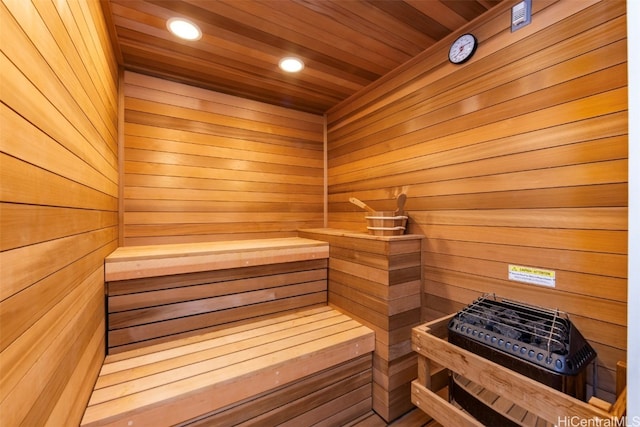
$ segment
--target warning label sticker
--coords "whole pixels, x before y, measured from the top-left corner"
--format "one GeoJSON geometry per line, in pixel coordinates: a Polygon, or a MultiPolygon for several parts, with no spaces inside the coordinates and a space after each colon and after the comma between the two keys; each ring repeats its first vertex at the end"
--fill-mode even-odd
{"type": "Polygon", "coordinates": [[[549,287],[555,287],[555,271],[532,267],[513,265],[509,264],[508,269],[509,269],[508,276],[509,280],[538,285],[549,287]]]}

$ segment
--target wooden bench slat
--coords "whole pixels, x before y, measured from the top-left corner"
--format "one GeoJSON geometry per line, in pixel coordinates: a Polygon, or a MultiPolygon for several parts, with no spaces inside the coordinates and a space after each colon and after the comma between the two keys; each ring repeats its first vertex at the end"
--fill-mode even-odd
{"type": "Polygon", "coordinates": [[[350,330],[330,339],[344,341],[328,349],[326,340],[317,341],[309,345],[305,353],[290,354],[291,350],[264,357],[271,360],[269,367],[256,372],[254,360],[241,363],[229,368],[204,374],[93,406],[88,407],[83,425],[91,425],[92,422],[105,419],[110,422],[125,418],[135,424],[141,421],[155,425],[166,423],[172,424],[211,410],[243,399],[254,393],[258,393],[280,384],[329,367],[342,362],[347,358],[355,357],[361,352],[361,348],[354,349],[355,342],[362,339],[363,330],[350,330]],[[217,402],[204,402],[196,397],[203,394],[215,395],[217,402]],[[308,359],[312,356],[317,363],[312,366],[308,365],[308,359]],[[246,372],[241,376],[236,376],[239,370],[246,372]],[[216,394],[216,389],[223,392],[216,394]]]}
{"type": "Polygon", "coordinates": [[[297,311],[272,317],[266,317],[255,320],[249,323],[228,327],[199,335],[195,335],[148,346],[142,347],[125,352],[107,355],[104,363],[103,370],[115,365],[119,362],[144,356],[156,357],[157,354],[174,349],[180,350],[181,347],[199,343],[205,341],[219,337],[250,331],[256,328],[260,328],[285,322],[289,322],[293,325],[305,322],[306,316],[314,316],[320,314],[330,316],[335,315],[335,311],[326,305],[297,311]]]}
{"type": "Polygon", "coordinates": [[[224,269],[324,258],[328,258],[328,243],[309,239],[293,237],[289,238],[177,244],[127,247],[120,247],[105,259],[105,281],[115,281],[146,277],[152,277],[211,270],[224,269]]]}
{"type": "Polygon", "coordinates": [[[163,322],[139,325],[107,332],[110,351],[114,350],[119,351],[118,345],[126,348],[129,344],[132,348],[155,344],[160,340],[165,341],[182,338],[182,335],[194,335],[225,327],[225,325],[232,325],[236,322],[243,322],[255,318],[289,310],[295,310],[320,304],[326,304],[326,292],[321,292],[280,299],[221,311],[210,312],[167,320],[163,322]],[[132,342],[132,338],[143,337],[145,341],[137,342],[132,342]]]}
{"type": "Polygon", "coordinates": [[[315,270],[327,270],[328,259],[313,259],[288,263],[243,267],[231,269],[204,271],[175,275],[146,278],[140,278],[108,282],[110,296],[116,296],[176,288],[181,288],[204,284],[210,284],[224,282],[230,283],[247,278],[257,278],[296,272],[315,270]]]}
{"type": "Polygon", "coordinates": [[[294,237],[289,237],[285,238],[255,239],[206,242],[184,243],[154,245],[132,246],[124,246],[119,248],[106,258],[107,263],[149,259],[170,258],[182,256],[189,256],[195,254],[236,253],[248,252],[249,253],[259,250],[275,249],[284,247],[289,248],[293,246],[303,247],[318,246],[324,242],[316,240],[294,237]]]}
{"type": "MultiPolygon", "coordinates": [[[[300,415],[331,400],[342,399],[343,395],[366,384],[370,389],[372,379],[370,355],[363,355],[358,358],[297,381],[291,384],[232,405],[190,421],[184,424],[190,427],[217,425],[231,425],[274,426],[300,415]]],[[[352,416],[343,418],[350,421],[356,418],[352,416]]],[[[359,416],[371,408],[370,402],[367,410],[360,412],[359,416]]],[[[342,421],[332,425],[345,425],[342,421]]]]}
{"type": "MultiPolygon", "coordinates": [[[[300,318],[304,320],[293,336],[286,332],[289,322],[279,322],[283,330],[271,332],[272,338],[280,338],[233,352],[238,349],[237,343],[227,343],[220,347],[226,353],[205,361],[194,362],[190,357],[184,358],[185,366],[146,377],[97,390],[85,414],[83,425],[100,425],[104,422],[125,426],[131,421],[136,425],[143,420],[145,424],[175,424],[201,415],[342,363],[374,350],[374,338],[371,330],[340,314],[330,317],[339,323],[319,329],[310,320],[312,316],[304,316],[305,312],[299,312],[300,318]]],[[[258,334],[248,340],[261,341],[258,334]]],[[[170,350],[184,350],[180,345],[170,350]]],[[[125,357],[121,356],[117,360],[124,361],[125,357]]],[[[141,357],[135,352],[134,357],[141,357]]]]}
{"type": "Polygon", "coordinates": [[[334,316],[329,318],[321,319],[327,316],[315,316],[310,320],[312,324],[307,323],[295,326],[296,325],[285,326],[281,324],[230,335],[208,340],[194,345],[185,346],[169,351],[115,363],[115,367],[106,364],[95,386],[95,390],[160,373],[181,367],[191,365],[204,360],[210,360],[232,353],[238,357],[242,356],[236,353],[243,350],[254,350],[258,345],[266,351],[266,344],[287,338],[294,337],[301,333],[307,333],[351,321],[347,316],[334,316]]]}
{"type": "Polygon", "coordinates": [[[279,287],[244,292],[240,294],[234,294],[175,303],[169,307],[165,306],[147,307],[123,312],[111,313],[109,317],[109,329],[113,330],[183,317],[190,316],[268,301],[300,295],[326,291],[326,281],[314,281],[279,287]]]}
{"type": "Polygon", "coordinates": [[[153,306],[158,306],[185,301],[197,300],[205,298],[220,297],[226,295],[260,289],[269,289],[299,283],[326,280],[326,268],[320,269],[246,278],[237,280],[213,283],[198,284],[167,289],[140,292],[134,292],[127,294],[111,296],[111,288],[108,303],[108,312],[113,313],[153,306]]]}
{"type": "Polygon", "coordinates": [[[369,385],[358,388],[343,395],[341,399],[334,399],[305,413],[286,422],[281,424],[281,427],[289,427],[310,426],[315,425],[324,420],[325,425],[334,425],[331,421],[331,417],[326,416],[329,414],[334,414],[334,416],[340,416],[340,412],[351,410],[354,405],[358,411],[357,404],[353,402],[367,402],[368,405],[371,405],[371,389],[369,385]]]}
{"type": "Polygon", "coordinates": [[[261,319],[247,324],[222,329],[216,331],[137,349],[122,353],[107,356],[100,375],[106,375],[133,368],[181,356],[191,352],[197,352],[211,347],[211,343],[220,340],[240,340],[257,336],[262,333],[269,333],[285,328],[289,328],[342,315],[343,314],[326,306],[316,308],[270,318],[261,319]]]}
{"type": "Polygon", "coordinates": [[[344,322],[330,325],[318,330],[306,330],[303,334],[299,331],[305,329],[277,331],[268,336],[254,338],[250,340],[229,343],[210,350],[199,357],[186,357],[163,364],[152,365],[146,369],[144,367],[130,371],[133,377],[127,381],[125,377],[123,382],[95,390],[89,403],[91,405],[102,403],[109,400],[122,397],[124,392],[132,394],[167,384],[179,379],[187,378],[203,374],[213,373],[217,370],[228,372],[231,377],[236,375],[235,365],[243,365],[248,362],[255,363],[257,370],[259,362],[266,362],[260,359],[265,356],[273,355],[286,350],[297,351],[299,347],[313,341],[327,339],[334,335],[345,333],[362,326],[354,321],[345,320],[344,322]]]}

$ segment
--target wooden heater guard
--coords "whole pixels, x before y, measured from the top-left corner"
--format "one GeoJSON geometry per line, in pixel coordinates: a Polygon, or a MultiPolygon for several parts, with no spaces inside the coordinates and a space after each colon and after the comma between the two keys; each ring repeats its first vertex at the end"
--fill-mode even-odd
{"type": "Polygon", "coordinates": [[[448,386],[450,373],[458,373],[473,382],[500,396],[506,396],[515,404],[554,425],[561,419],[571,419],[575,417],[588,420],[609,419],[611,424],[600,423],[596,425],[612,425],[624,415],[626,410],[626,365],[618,362],[617,383],[617,400],[612,404],[594,397],[587,403],[556,390],[497,364],[448,342],[447,338],[447,326],[453,314],[413,328],[412,333],[412,348],[418,355],[418,378],[412,382],[412,403],[444,426],[483,426],[480,422],[436,393],[448,386]]]}

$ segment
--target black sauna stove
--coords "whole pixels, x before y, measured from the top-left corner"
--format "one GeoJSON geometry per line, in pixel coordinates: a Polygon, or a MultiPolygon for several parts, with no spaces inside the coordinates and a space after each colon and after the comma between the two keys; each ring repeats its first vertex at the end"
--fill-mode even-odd
{"type": "MultiPolygon", "coordinates": [[[[449,342],[521,374],[581,400],[586,400],[586,387],[587,367],[597,357],[596,353],[569,319],[566,313],[501,298],[495,296],[485,295],[463,309],[453,317],[448,326],[448,334],[449,342]]],[[[460,386],[452,379],[450,386],[450,398],[484,424],[505,426],[518,425],[493,410],[460,386]]]]}

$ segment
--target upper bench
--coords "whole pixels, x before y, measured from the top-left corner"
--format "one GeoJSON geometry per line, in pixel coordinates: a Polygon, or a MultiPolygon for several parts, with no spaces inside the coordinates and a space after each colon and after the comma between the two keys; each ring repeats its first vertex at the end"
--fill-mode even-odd
{"type": "Polygon", "coordinates": [[[268,239],[128,247],[120,247],[105,259],[105,275],[107,299],[107,347],[110,354],[209,331],[262,317],[327,304],[327,267],[329,252],[329,243],[303,238],[268,239]]]}
{"type": "Polygon", "coordinates": [[[325,258],[329,257],[329,245],[325,242],[302,238],[284,238],[194,243],[143,246],[121,247],[105,258],[105,282],[206,271],[226,269],[325,258]]]}

